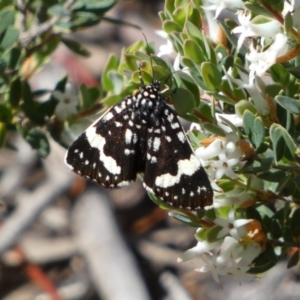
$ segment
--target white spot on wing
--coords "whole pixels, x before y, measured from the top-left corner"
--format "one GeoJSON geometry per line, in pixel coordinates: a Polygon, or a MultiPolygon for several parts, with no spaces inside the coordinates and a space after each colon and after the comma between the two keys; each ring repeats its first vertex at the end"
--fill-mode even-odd
{"type": "Polygon", "coordinates": [[[172,175],[168,173],[162,175],[157,177],[155,181],[156,185],[163,188],[167,188],[174,185],[179,183],[181,176],[184,175],[190,176],[194,174],[200,167],[201,166],[200,162],[197,157],[193,154],[191,154],[190,159],[184,159],[180,160],[177,162],[178,172],[176,175],[172,175]]]}
{"type": "Polygon", "coordinates": [[[165,136],[166,140],[169,142],[173,141],[172,140],[170,136],[165,136]]]}
{"type": "Polygon", "coordinates": [[[64,160],[65,164],[69,169],[74,170],[74,167],[67,162],[68,150],[65,155],[65,156],[64,160]]]}
{"type": "Polygon", "coordinates": [[[171,123],[174,118],[174,115],[171,113],[170,113],[167,118],[170,123],[171,123]]]}
{"type": "Polygon", "coordinates": [[[108,113],[103,116],[102,121],[106,122],[107,121],[113,118],[114,117],[113,113],[109,111],[108,113]]]}
{"type": "Polygon", "coordinates": [[[123,108],[119,106],[115,106],[114,109],[118,114],[123,110],[123,108]]]}
{"type": "Polygon", "coordinates": [[[119,187],[121,187],[129,185],[131,183],[128,181],[124,181],[120,182],[116,185],[119,187]]]}
{"type": "Polygon", "coordinates": [[[177,133],[177,135],[180,141],[183,143],[186,141],[184,133],[181,131],[177,133]]]}
{"type": "Polygon", "coordinates": [[[152,156],[151,159],[151,163],[156,163],[157,162],[157,158],[154,156],[152,156]]]}
{"type": "Polygon", "coordinates": [[[121,168],[117,164],[116,160],[114,159],[110,156],[106,156],[103,150],[106,143],[106,142],[105,138],[101,136],[102,135],[96,133],[96,128],[92,125],[87,129],[85,133],[88,141],[91,147],[96,148],[99,150],[99,159],[103,164],[103,165],[110,173],[115,174],[120,174],[121,172],[121,168]]]}
{"type": "Polygon", "coordinates": [[[131,144],[132,138],[133,133],[132,132],[130,129],[126,129],[125,136],[125,143],[127,144],[131,144]]]}
{"type": "Polygon", "coordinates": [[[160,138],[156,137],[154,139],[153,145],[153,149],[155,152],[159,150],[160,145],[161,141],[160,138]]]}

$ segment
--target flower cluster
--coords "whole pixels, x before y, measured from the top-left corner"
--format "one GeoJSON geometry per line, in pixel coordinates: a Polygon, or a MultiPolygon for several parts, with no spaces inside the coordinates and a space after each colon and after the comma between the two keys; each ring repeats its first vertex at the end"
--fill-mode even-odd
{"type": "MultiPolygon", "coordinates": [[[[288,241],[299,239],[299,233],[287,226],[296,221],[296,211],[300,210],[286,204],[292,198],[299,199],[300,192],[297,186],[299,179],[297,172],[298,166],[294,159],[297,154],[297,135],[294,129],[295,123],[292,115],[300,115],[298,85],[300,74],[295,72],[299,66],[300,40],[299,29],[300,1],[284,1],[284,6],[275,8],[264,2],[252,4],[240,1],[207,0],[202,2],[201,11],[205,18],[202,22],[202,31],[197,31],[196,27],[187,22],[182,25],[176,18],[171,19],[176,25],[168,29],[168,40],[166,45],[160,47],[159,57],[167,56],[174,61],[173,70],[181,70],[192,77],[198,85],[201,95],[205,100],[196,108],[200,122],[192,123],[190,131],[196,154],[205,168],[215,191],[213,207],[207,208],[206,213],[198,214],[199,228],[196,233],[197,245],[183,254],[177,261],[181,262],[200,256],[205,264],[197,271],[204,272],[211,272],[214,279],[218,282],[221,275],[232,274],[238,281],[251,278],[263,270],[268,270],[279,258],[275,249],[278,245],[284,247],[284,234],[288,241]],[[182,26],[182,37],[175,33],[182,26]],[[288,216],[281,216],[285,208],[288,216]],[[217,21],[223,17],[220,27],[217,21]],[[271,201],[277,205],[267,205],[271,201]],[[269,267],[261,267],[265,262],[269,267]],[[287,238],[286,231],[291,235],[287,238]]],[[[170,22],[168,11],[161,16],[164,23],[170,22]]],[[[295,257],[289,265],[295,265],[298,260],[295,257]]],[[[159,34],[165,38],[167,34],[159,34]]]]}

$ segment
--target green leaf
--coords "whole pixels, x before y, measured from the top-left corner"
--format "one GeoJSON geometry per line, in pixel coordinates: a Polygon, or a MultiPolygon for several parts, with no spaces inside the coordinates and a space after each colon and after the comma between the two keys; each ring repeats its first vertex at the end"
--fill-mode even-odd
{"type": "Polygon", "coordinates": [[[54,5],[50,7],[49,6],[48,11],[49,13],[54,16],[63,17],[69,17],[70,15],[70,10],[65,7],[66,6],[60,5],[54,5]]]}
{"type": "Polygon", "coordinates": [[[0,12],[0,34],[6,30],[8,26],[10,26],[14,25],[15,20],[15,16],[13,10],[12,12],[11,8],[6,8],[1,11],[0,12]]]}
{"type": "Polygon", "coordinates": [[[300,207],[294,209],[291,216],[291,228],[292,232],[295,242],[299,242],[300,240],[300,221],[299,223],[300,217],[300,207]]]}
{"type": "Polygon", "coordinates": [[[80,87],[81,96],[83,101],[83,107],[81,107],[85,110],[89,108],[99,99],[100,95],[100,91],[98,87],[92,87],[88,88],[85,84],[82,84],[80,87]]]}
{"type": "Polygon", "coordinates": [[[170,212],[169,215],[170,216],[190,226],[198,228],[200,227],[200,224],[196,217],[192,218],[191,216],[185,215],[181,213],[174,212],[170,212]]]}
{"type": "Polygon", "coordinates": [[[208,242],[215,242],[217,239],[218,241],[217,237],[218,233],[222,230],[222,227],[217,225],[213,226],[213,227],[208,229],[207,233],[206,238],[208,242]]]}
{"type": "Polygon", "coordinates": [[[190,2],[189,2],[187,15],[187,19],[199,28],[201,28],[202,24],[202,20],[200,8],[200,5],[190,2]]]}
{"type": "Polygon", "coordinates": [[[3,35],[0,39],[0,49],[2,50],[6,50],[12,46],[12,45],[18,41],[18,38],[20,33],[18,29],[14,27],[10,26],[6,29],[6,30],[3,35]]]}
{"type": "Polygon", "coordinates": [[[37,110],[38,103],[34,101],[33,100],[33,96],[29,85],[28,82],[24,82],[22,86],[22,94],[23,102],[21,105],[22,110],[23,110],[26,115],[31,121],[40,125],[43,125],[45,122],[45,116],[40,114],[37,110]]]}
{"type": "Polygon", "coordinates": [[[248,10],[252,12],[256,15],[262,15],[272,18],[275,16],[269,10],[262,6],[258,3],[257,2],[253,3],[249,2],[246,2],[245,5],[248,10]]]}
{"type": "Polygon", "coordinates": [[[124,59],[129,70],[134,71],[138,70],[139,62],[140,62],[140,58],[138,56],[131,54],[125,54],[124,57],[124,59]]]}
{"type": "Polygon", "coordinates": [[[165,20],[167,21],[163,22],[163,30],[167,33],[169,34],[173,32],[180,32],[182,31],[182,27],[178,24],[176,22],[169,20],[165,20]]]}
{"type": "Polygon", "coordinates": [[[175,9],[172,15],[173,16],[173,20],[181,26],[183,26],[185,22],[186,16],[186,11],[182,8],[184,7],[179,7],[175,9]]]}
{"type": "Polygon", "coordinates": [[[255,267],[252,268],[247,272],[256,274],[265,272],[275,266],[278,261],[278,259],[274,251],[274,249],[272,245],[268,243],[265,251],[262,253],[255,259],[253,263],[254,263],[255,267]]]}
{"type": "Polygon", "coordinates": [[[116,71],[118,67],[118,60],[116,56],[111,54],[108,59],[107,63],[104,69],[101,79],[101,84],[105,91],[111,91],[115,88],[114,87],[113,83],[108,75],[108,72],[112,70],[114,70],[116,71]]]}
{"type": "Polygon", "coordinates": [[[103,99],[102,102],[104,104],[108,106],[110,106],[114,105],[118,102],[123,99],[123,96],[121,95],[111,95],[113,96],[109,96],[103,99]]]}
{"type": "Polygon", "coordinates": [[[257,112],[255,107],[248,101],[244,100],[240,100],[239,102],[235,104],[235,110],[236,114],[240,117],[244,117],[243,116],[246,111],[247,110],[251,112],[252,114],[256,114],[257,112]]]}
{"type": "Polygon", "coordinates": [[[202,49],[199,46],[194,40],[188,39],[184,41],[184,55],[189,58],[193,60],[194,62],[195,63],[200,65],[201,63],[205,62],[205,58],[204,58],[202,49]]]}
{"type": "Polygon", "coordinates": [[[283,236],[283,232],[281,223],[276,219],[273,219],[271,223],[271,232],[270,232],[272,236],[272,238],[277,239],[281,238],[283,236]]]}
{"type": "Polygon", "coordinates": [[[290,30],[291,32],[291,30],[293,26],[293,19],[290,12],[287,12],[284,18],[284,31],[288,33],[290,30]]]}
{"type": "Polygon", "coordinates": [[[17,77],[16,79],[12,81],[9,94],[9,101],[12,107],[16,108],[18,106],[22,96],[22,88],[21,81],[20,77],[17,77]]]}
{"type": "Polygon", "coordinates": [[[90,56],[90,52],[79,43],[73,40],[65,38],[62,38],[61,41],[72,51],[77,54],[85,57],[89,57],[90,56]]]}
{"type": "Polygon", "coordinates": [[[215,135],[220,136],[224,136],[225,138],[226,134],[219,126],[218,126],[208,122],[206,122],[200,125],[206,130],[215,135]]]}
{"type": "Polygon", "coordinates": [[[214,91],[219,87],[222,82],[222,77],[220,72],[217,67],[213,64],[209,62],[205,62],[201,64],[201,73],[205,84],[209,90],[214,91]]]}
{"type": "Polygon", "coordinates": [[[22,65],[24,61],[25,57],[25,50],[22,50],[16,47],[11,49],[10,50],[5,52],[2,58],[2,61],[5,62],[6,66],[6,68],[10,69],[12,71],[19,69],[22,65]]]}
{"type": "Polygon", "coordinates": [[[12,118],[12,113],[10,109],[3,103],[0,103],[0,123],[10,123],[12,118]]]}
{"type": "Polygon", "coordinates": [[[294,114],[300,115],[300,100],[296,99],[281,95],[279,95],[275,97],[275,101],[279,104],[284,108],[290,112],[294,114]]]}
{"type": "Polygon", "coordinates": [[[284,171],[271,169],[263,173],[256,175],[259,176],[257,177],[266,181],[278,183],[281,179],[286,177],[286,173],[284,171]]]}
{"type": "Polygon", "coordinates": [[[173,0],[166,0],[165,3],[165,10],[166,10],[171,13],[174,11],[175,7],[175,1],[173,0]]]}
{"type": "Polygon", "coordinates": [[[188,90],[182,88],[178,88],[177,87],[176,92],[173,96],[172,94],[172,101],[175,108],[179,115],[184,115],[189,112],[195,107],[195,103],[193,94],[188,90]]]}
{"type": "Polygon", "coordinates": [[[98,13],[98,14],[103,13],[104,13],[110,9],[111,7],[115,5],[116,1],[114,0],[100,0],[102,1],[96,0],[77,0],[72,6],[72,10],[75,11],[90,11],[98,13]]]}
{"type": "Polygon", "coordinates": [[[30,144],[33,149],[37,151],[37,152],[40,156],[45,158],[49,153],[50,151],[50,145],[45,133],[41,129],[37,128],[34,128],[30,129],[25,138],[28,143],[30,144]]]}
{"type": "Polygon", "coordinates": [[[62,92],[66,91],[65,90],[65,87],[67,83],[68,79],[68,77],[66,76],[61,79],[60,80],[56,85],[54,90],[58,90],[62,92]]]}
{"type": "Polygon", "coordinates": [[[178,73],[174,74],[180,78],[181,84],[180,86],[188,90],[193,94],[194,98],[195,106],[198,106],[200,103],[200,96],[199,89],[192,77],[191,77],[187,74],[183,72],[176,72],[178,73]]]}
{"type": "Polygon", "coordinates": [[[292,138],[286,130],[281,126],[277,124],[272,124],[270,128],[270,137],[272,141],[274,150],[275,152],[275,161],[279,161],[283,156],[289,160],[292,161],[294,160],[294,156],[297,148],[292,138]]]}
{"type": "Polygon", "coordinates": [[[257,149],[263,144],[264,140],[265,133],[264,135],[265,128],[261,118],[260,117],[256,117],[254,121],[253,128],[252,137],[252,141],[256,149],[257,149]]]}
{"type": "Polygon", "coordinates": [[[244,112],[243,119],[243,120],[245,132],[251,141],[252,138],[253,126],[254,126],[255,116],[251,111],[247,110],[244,112]]]}
{"type": "Polygon", "coordinates": [[[3,123],[0,122],[0,148],[2,148],[4,146],[6,138],[7,128],[7,124],[3,123]]]}

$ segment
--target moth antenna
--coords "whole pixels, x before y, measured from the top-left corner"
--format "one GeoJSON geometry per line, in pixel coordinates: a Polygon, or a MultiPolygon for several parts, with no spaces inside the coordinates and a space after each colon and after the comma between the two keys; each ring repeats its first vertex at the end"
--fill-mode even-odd
{"type": "Polygon", "coordinates": [[[154,77],[153,62],[150,50],[149,44],[146,37],[144,33],[142,33],[144,37],[147,47],[146,46],[146,51],[148,54],[150,59],[150,63],[152,75],[152,84],[154,80],[153,81],[154,77]]]}

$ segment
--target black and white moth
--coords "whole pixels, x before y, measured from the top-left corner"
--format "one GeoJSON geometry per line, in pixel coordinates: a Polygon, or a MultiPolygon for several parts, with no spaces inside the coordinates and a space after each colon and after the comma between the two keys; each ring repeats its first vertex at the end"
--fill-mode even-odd
{"type": "Polygon", "coordinates": [[[65,157],[65,164],[76,173],[98,183],[107,188],[115,188],[125,186],[136,180],[137,174],[143,174],[143,184],[146,190],[174,208],[182,208],[190,210],[197,210],[212,204],[213,192],[206,173],[192,149],[175,111],[166,104],[168,98],[164,97],[160,88],[160,82],[156,80],[151,84],[145,85],[140,74],[141,87],[137,93],[126,97],[120,102],[112,107],[81,134],[68,150],[65,157]]]}

